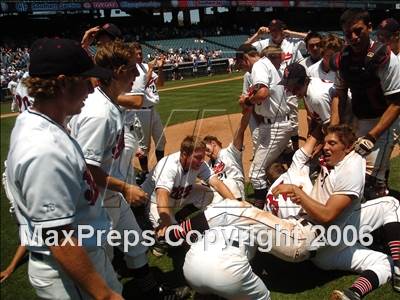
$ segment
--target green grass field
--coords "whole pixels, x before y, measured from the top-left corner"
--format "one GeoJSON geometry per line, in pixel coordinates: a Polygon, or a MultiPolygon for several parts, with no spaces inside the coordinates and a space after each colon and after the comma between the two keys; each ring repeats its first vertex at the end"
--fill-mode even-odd
{"type": "MultiPolygon", "coordinates": [[[[264,269],[263,278],[272,295],[272,299],[295,299],[314,300],[327,299],[332,289],[342,289],[349,286],[356,277],[355,275],[345,274],[338,272],[326,272],[318,269],[309,262],[294,264],[286,263],[266,255],[255,257],[255,266],[264,269]]],[[[242,80],[230,81],[176,90],[164,91],[160,92],[161,100],[158,108],[164,123],[170,125],[194,119],[212,115],[239,112],[237,100],[242,88],[242,80]],[[204,110],[214,110],[204,114],[204,110]]],[[[9,204],[4,194],[4,190],[1,185],[1,197],[0,240],[1,270],[5,268],[11,259],[19,241],[17,229],[14,221],[8,212],[9,204]]],[[[11,278],[1,285],[0,293],[1,299],[35,299],[35,294],[29,283],[27,275],[27,264],[24,264],[15,271],[11,278]]],[[[177,253],[171,252],[169,256],[158,258],[149,254],[150,263],[155,269],[163,272],[159,275],[172,282],[182,280],[174,270],[174,265],[183,257],[179,251],[177,253]],[[178,258],[173,260],[171,257],[178,258]]],[[[9,137],[16,117],[1,119],[1,172],[3,172],[3,163],[6,158],[9,144],[9,137]]],[[[240,75],[238,72],[232,74],[177,81],[167,82],[165,88],[175,87],[183,85],[230,78],[240,75]]],[[[400,157],[391,161],[390,184],[396,193],[400,191],[400,157]]],[[[366,299],[376,299],[389,300],[398,299],[398,295],[392,291],[390,283],[386,285],[369,295],[366,299]]],[[[10,103],[1,103],[1,114],[10,112],[10,103]]]]}

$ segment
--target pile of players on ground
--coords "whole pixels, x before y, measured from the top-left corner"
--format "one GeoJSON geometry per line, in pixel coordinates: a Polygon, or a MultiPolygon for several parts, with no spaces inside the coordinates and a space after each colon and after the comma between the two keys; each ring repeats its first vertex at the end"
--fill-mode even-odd
{"type": "MultiPolygon", "coordinates": [[[[112,23],[86,31],[81,44],[68,39],[39,39],[32,47],[29,74],[23,82],[24,95],[20,95],[20,108],[25,111],[19,115],[12,133],[6,171],[3,180],[22,233],[32,234],[37,226],[42,228],[44,239],[55,232],[62,234],[62,241],[80,241],[80,225],[90,225],[96,234],[83,240],[83,246],[75,246],[67,242],[62,245],[29,244],[29,279],[38,296],[44,299],[74,299],[78,298],[113,299],[170,299],[183,296],[160,285],[149,267],[143,232],[149,229],[156,242],[152,252],[158,255],[184,240],[191,245],[186,254],[182,270],[187,283],[202,297],[214,295],[228,299],[271,299],[267,286],[253,271],[249,262],[258,249],[290,262],[309,260],[324,270],[346,270],[361,274],[350,287],[332,292],[331,299],[359,299],[391,280],[395,291],[400,292],[400,201],[388,195],[387,181],[390,155],[399,136],[400,88],[399,25],[394,19],[384,20],[378,27],[378,42],[370,39],[371,25],[367,11],[349,10],[342,15],[340,22],[346,41],[332,35],[322,37],[316,33],[300,34],[286,29],[282,20],[272,20],[268,27],[262,27],[237,50],[236,62],[245,72],[242,94],[239,99],[242,115],[231,143],[225,149],[217,138],[188,136],[182,142],[179,152],[164,156],[165,139],[160,118],[154,107],[160,100],[157,89],[163,82],[164,57],[160,56],[147,64],[143,63],[140,44],[123,44],[119,30],[112,23]],[[124,276],[134,277],[122,286],[111,264],[115,252],[103,233],[114,230],[123,235],[126,230],[138,233],[121,240],[118,246],[125,262],[124,276]],[[244,133],[248,125],[252,134],[254,156],[248,174],[254,191],[254,199],[246,201],[242,157],[244,133]],[[297,104],[303,98],[308,116],[308,134],[299,148],[297,104]],[[388,254],[369,249],[371,232],[380,229],[388,254]],[[151,136],[155,142],[157,165],[149,173],[148,158],[151,136]],[[94,41],[100,44],[92,61],[85,49],[94,41]],[[303,36],[310,56],[303,60],[299,50],[304,39],[288,36],[303,36]],[[133,161],[138,157],[143,172],[135,176],[133,161]],[[259,39],[268,32],[271,38],[259,39]]],[[[11,273],[27,248],[21,246],[9,268],[2,275],[4,281],[11,273]]]]}

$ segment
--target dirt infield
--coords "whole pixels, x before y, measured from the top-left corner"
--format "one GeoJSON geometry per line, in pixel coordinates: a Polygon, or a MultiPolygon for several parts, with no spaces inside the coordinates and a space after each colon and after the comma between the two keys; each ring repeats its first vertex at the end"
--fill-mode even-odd
{"type": "MultiPolygon", "coordinates": [[[[214,135],[220,139],[224,148],[232,141],[233,135],[238,126],[241,114],[232,114],[230,115],[225,115],[181,123],[167,127],[165,131],[167,141],[165,154],[169,154],[178,151],[181,142],[185,136],[193,134],[203,137],[206,135],[214,135]]],[[[248,180],[248,171],[251,163],[250,160],[252,157],[252,151],[251,138],[249,129],[246,129],[244,140],[245,148],[243,155],[243,163],[246,180],[248,180]]],[[[306,123],[306,110],[299,110],[299,131],[300,137],[305,137],[307,128],[306,123]]],[[[154,151],[151,151],[149,167],[153,167],[156,162],[154,151]]],[[[392,157],[400,155],[399,147],[396,147],[392,154],[392,157]]],[[[140,168],[136,159],[135,167],[140,168]]],[[[154,149],[154,144],[151,145],[152,149],[154,149]]],[[[301,140],[300,145],[303,143],[301,140]]]]}

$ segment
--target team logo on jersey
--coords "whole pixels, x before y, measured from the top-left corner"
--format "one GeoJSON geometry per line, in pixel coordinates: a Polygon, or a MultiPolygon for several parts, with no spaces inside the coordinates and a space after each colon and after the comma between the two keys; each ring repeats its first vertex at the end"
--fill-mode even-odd
{"type": "Polygon", "coordinates": [[[83,174],[83,178],[84,180],[87,184],[89,189],[86,190],[84,194],[85,199],[88,201],[89,205],[94,205],[99,195],[99,191],[92,175],[88,169],[87,168],[83,174]]]}
{"type": "Polygon", "coordinates": [[[117,144],[113,147],[112,151],[112,155],[114,159],[118,159],[121,154],[123,149],[124,149],[125,145],[124,138],[124,130],[123,128],[117,136],[116,143],[117,144]]]}
{"type": "Polygon", "coordinates": [[[213,170],[215,174],[218,174],[224,171],[225,165],[222,161],[220,162],[219,162],[214,165],[213,166],[213,170]]]}
{"type": "Polygon", "coordinates": [[[188,185],[190,186],[182,187],[183,186],[173,187],[173,188],[170,194],[170,197],[174,199],[179,200],[179,199],[187,197],[190,192],[192,189],[192,185],[188,185]]]}
{"type": "Polygon", "coordinates": [[[266,198],[267,202],[267,206],[268,205],[271,212],[276,216],[278,216],[279,208],[279,204],[277,200],[272,194],[268,194],[266,198]]]}

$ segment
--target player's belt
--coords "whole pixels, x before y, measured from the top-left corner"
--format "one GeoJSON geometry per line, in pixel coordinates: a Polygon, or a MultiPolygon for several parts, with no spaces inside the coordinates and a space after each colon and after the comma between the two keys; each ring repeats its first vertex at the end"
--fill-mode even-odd
{"type": "Polygon", "coordinates": [[[141,109],[151,109],[154,107],[152,106],[149,106],[145,107],[141,107],[141,109]]]}
{"type": "Polygon", "coordinates": [[[43,261],[44,259],[44,255],[42,253],[32,252],[30,253],[31,257],[35,258],[36,260],[43,261]]]}

